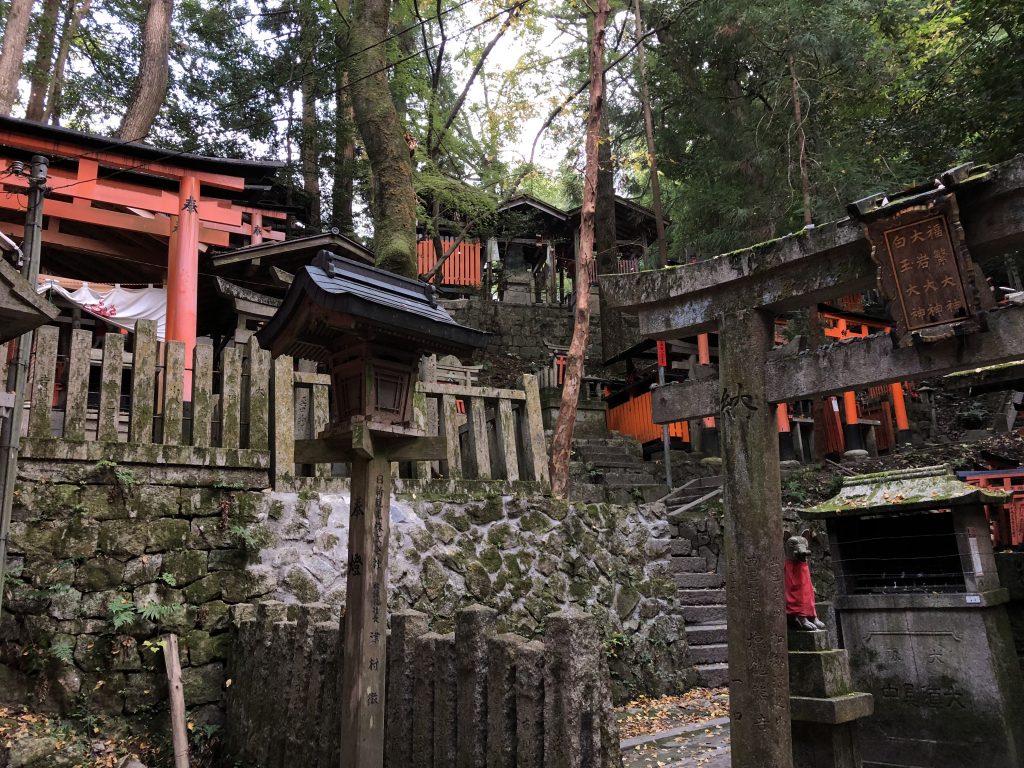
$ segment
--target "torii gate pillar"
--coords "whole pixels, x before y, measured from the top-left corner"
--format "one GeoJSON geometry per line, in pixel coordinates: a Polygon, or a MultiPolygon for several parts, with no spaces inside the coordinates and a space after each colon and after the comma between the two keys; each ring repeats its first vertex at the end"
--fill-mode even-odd
{"type": "Polygon", "coordinates": [[[774,408],[764,397],[766,363],[774,338],[773,315],[761,310],[744,310],[721,317],[719,335],[720,360],[719,375],[721,405],[719,430],[725,515],[725,537],[732,761],[734,766],[762,766],[766,768],[792,768],[788,662],[783,583],[783,554],[779,451],[774,408]]]}

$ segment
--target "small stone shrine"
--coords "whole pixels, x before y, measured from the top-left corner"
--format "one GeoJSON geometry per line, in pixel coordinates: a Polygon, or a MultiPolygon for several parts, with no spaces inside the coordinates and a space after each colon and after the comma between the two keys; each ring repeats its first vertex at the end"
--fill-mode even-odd
{"type": "Polygon", "coordinates": [[[938,466],[846,478],[839,495],[805,512],[806,518],[826,521],[838,592],[835,601],[841,643],[849,653],[853,687],[874,694],[874,715],[860,724],[860,746],[865,768],[917,767],[952,768],[974,765],[1008,768],[1021,765],[1024,758],[1024,687],[1006,612],[1007,590],[1000,586],[983,505],[1004,502],[1004,493],[961,483],[946,467],[938,466]]]}

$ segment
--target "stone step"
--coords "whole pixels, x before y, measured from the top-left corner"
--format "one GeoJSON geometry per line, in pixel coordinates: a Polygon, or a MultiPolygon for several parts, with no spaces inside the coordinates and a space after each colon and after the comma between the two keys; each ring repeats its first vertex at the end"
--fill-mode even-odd
{"type": "Polygon", "coordinates": [[[613,469],[638,470],[650,473],[650,468],[638,457],[633,457],[628,455],[608,456],[595,456],[584,452],[578,455],[578,461],[584,464],[588,464],[597,467],[613,469]]]}
{"type": "Polygon", "coordinates": [[[687,557],[673,557],[671,563],[674,570],[679,573],[708,573],[707,561],[704,557],[692,556],[687,557]]]}
{"type": "Polygon", "coordinates": [[[600,503],[606,501],[606,491],[604,486],[599,484],[585,483],[575,481],[570,484],[569,499],[573,501],[578,501],[588,503],[600,503]]]}
{"type": "Polygon", "coordinates": [[[718,588],[716,589],[680,589],[677,593],[681,604],[685,606],[703,606],[724,605],[726,597],[724,589],[718,588]]]}
{"type": "MultiPolygon", "coordinates": [[[[630,487],[640,485],[655,485],[653,476],[649,473],[642,471],[624,471],[618,470],[613,472],[605,472],[603,476],[603,481],[605,485],[617,487],[630,487]]],[[[658,487],[664,490],[665,486],[658,485],[658,487]]]]}
{"type": "Polygon", "coordinates": [[[682,590],[710,590],[720,588],[724,586],[724,580],[720,574],[716,573],[699,573],[685,572],[675,574],[675,580],[678,587],[682,590]]]}
{"type": "Polygon", "coordinates": [[[685,622],[690,623],[698,624],[721,623],[726,621],[726,607],[723,603],[716,605],[687,605],[682,607],[682,614],[685,622]]]}
{"type": "Polygon", "coordinates": [[[694,668],[697,676],[698,684],[703,687],[716,688],[728,685],[728,663],[715,663],[713,664],[697,664],[694,668]]]}
{"type": "Polygon", "coordinates": [[[654,484],[631,484],[627,486],[611,486],[605,483],[607,501],[615,504],[648,503],[659,500],[664,494],[666,486],[654,484]]]}
{"type": "Polygon", "coordinates": [[[717,624],[691,625],[686,626],[686,635],[689,646],[713,645],[727,643],[727,625],[724,623],[717,624]]]}
{"type": "Polygon", "coordinates": [[[728,663],[728,645],[725,643],[719,643],[695,646],[691,644],[690,651],[691,658],[696,665],[715,664],[728,663]]]}
{"type": "Polygon", "coordinates": [[[638,454],[641,447],[639,442],[631,438],[619,435],[609,437],[584,437],[574,438],[573,443],[573,447],[588,448],[602,448],[613,449],[623,447],[633,448],[638,454]]]}

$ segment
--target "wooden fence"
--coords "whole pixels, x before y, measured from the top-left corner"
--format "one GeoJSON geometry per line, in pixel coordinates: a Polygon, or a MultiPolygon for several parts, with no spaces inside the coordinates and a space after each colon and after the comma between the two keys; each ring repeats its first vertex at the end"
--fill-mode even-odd
{"type": "MultiPolygon", "coordinates": [[[[482,284],[481,277],[481,244],[478,242],[462,241],[442,265],[443,285],[451,286],[455,285],[473,287],[478,287],[482,284]]],[[[433,240],[422,240],[417,243],[417,271],[422,275],[431,271],[438,262],[433,240]]],[[[450,238],[442,238],[442,246],[446,252],[452,245],[454,240],[450,238]]]]}
{"type": "MultiPolygon", "coordinates": [[[[335,467],[323,461],[314,441],[330,420],[330,377],[284,356],[274,360],[251,339],[244,347],[228,345],[215,360],[213,347],[197,344],[191,366],[186,368],[182,342],[157,343],[154,323],[140,320],[134,338],[134,351],[126,353],[124,334],[107,333],[95,350],[91,331],[74,330],[62,339],[58,326],[45,326],[37,330],[24,423],[22,456],[95,461],[101,460],[270,469],[275,487],[286,486],[297,477],[331,478],[335,467]]],[[[434,462],[417,462],[406,469],[414,478],[425,479],[438,475],[453,479],[548,480],[547,460],[536,377],[523,375],[519,389],[501,389],[446,383],[417,383],[417,414],[429,434],[447,437],[444,457],[434,462]]],[[[7,358],[0,346],[0,361],[7,358]]]]}
{"type": "Polygon", "coordinates": [[[208,449],[215,453],[212,463],[266,468],[270,439],[269,376],[271,357],[252,340],[246,348],[225,347],[215,364],[213,347],[197,344],[190,367],[185,365],[185,346],[180,342],[157,343],[154,322],[140,321],[134,337],[134,352],[126,354],[124,334],[106,333],[98,349],[94,349],[92,331],[72,330],[59,355],[60,328],[46,325],[36,330],[23,434],[28,440],[23,455],[89,459],[128,457],[124,450],[111,451],[110,444],[208,449]],[[191,387],[190,399],[186,397],[185,387],[191,387]]]}

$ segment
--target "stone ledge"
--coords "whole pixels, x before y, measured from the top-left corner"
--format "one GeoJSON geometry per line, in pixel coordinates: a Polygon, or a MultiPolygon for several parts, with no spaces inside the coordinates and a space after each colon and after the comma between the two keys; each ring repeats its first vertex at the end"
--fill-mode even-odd
{"type": "Polygon", "coordinates": [[[791,717],[792,721],[822,723],[835,725],[853,721],[874,714],[874,697],[871,693],[856,692],[834,697],[822,698],[790,696],[791,717]]]}
{"type": "Polygon", "coordinates": [[[943,609],[947,608],[976,609],[1001,605],[1009,601],[1009,592],[1005,587],[975,594],[967,592],[938,594],[928,593],[906,594],[883,594],[837,595],[834,601],[837,609],[844,610],[869,610],[890,609],[895,610],[918,609],[943,609]]]}

